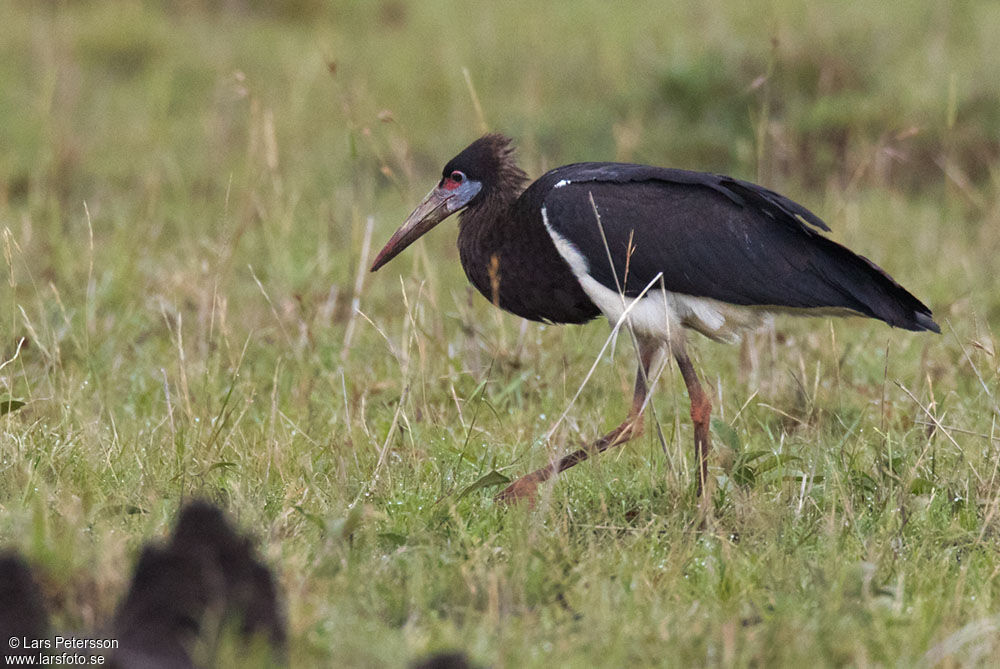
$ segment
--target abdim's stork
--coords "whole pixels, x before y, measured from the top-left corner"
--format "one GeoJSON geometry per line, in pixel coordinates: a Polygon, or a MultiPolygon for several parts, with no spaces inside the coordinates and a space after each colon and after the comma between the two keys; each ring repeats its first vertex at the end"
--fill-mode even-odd
{"type": "Polygon", "coordinates": [[[515,163],[509,138],[491,133],[475,141],[445,165],[441,180],[381,250],[371,269],[376,271],[443,219],[461,210],[458,239],[461,262],[469,279],[485,297],[511,313],[531,320],[581,324],[603,314],[614,324],[626,317],[638,347],[639,366],[630,414],[622,424],[592,444],[515,481],[498,496],[502,499],[532,498],[539,483],[596,453],[629,440],[640,432],[650,370],[667,350],[676,360],[689,394],[701,491],[706,478],[711,404],[685,350],[685,328],[719,341],[734,341],[773,313],[868,316],[907,330],[940,332],[927,307],[873,263],[818,233],[829,228],[805,207],[759,185],[714,174],[621,163],[579,163],[556,168],[525,188],[528,177],[515,163]]]}

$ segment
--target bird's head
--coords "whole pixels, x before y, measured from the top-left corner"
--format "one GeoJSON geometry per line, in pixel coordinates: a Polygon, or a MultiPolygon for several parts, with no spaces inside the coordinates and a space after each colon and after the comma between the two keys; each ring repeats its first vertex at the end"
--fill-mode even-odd
{"type": "Polygon", "coordinates": [[[377,256],[371,268],[373,272],[379,269],[425,233],[449,216],[484,199],[491,191],[508,186],[512,182],[515,193],[526,178],[524,174],[513,162],[511,142],[505,136],[498,134],[488,134],[478,139],[447,163],[442,172],[442,177],[436,186],[413,211],[402,225],[392,236],[377,256]]]}

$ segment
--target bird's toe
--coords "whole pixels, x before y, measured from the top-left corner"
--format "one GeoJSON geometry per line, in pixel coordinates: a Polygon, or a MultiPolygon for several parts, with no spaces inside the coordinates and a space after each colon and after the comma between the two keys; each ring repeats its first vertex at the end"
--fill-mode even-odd
{"type": "Polygon", "coordinates": [[[515,481],[494,497],[494,501],[505,504],[512,504],[524,502],[533,507],[537,494],[538,484],[543,480],[531,475],[527,475],[515,481]]]}

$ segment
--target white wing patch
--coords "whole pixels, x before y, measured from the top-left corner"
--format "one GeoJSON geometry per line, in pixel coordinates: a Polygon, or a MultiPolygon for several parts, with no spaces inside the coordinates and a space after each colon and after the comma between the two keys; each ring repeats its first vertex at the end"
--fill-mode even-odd
{"type": "Polygon", "coordinates": [[[553,187],[553,189],[555,189],[563,187],[570,184],[572,182],[571,181],[564,179],[556,183],[553,187]]]}

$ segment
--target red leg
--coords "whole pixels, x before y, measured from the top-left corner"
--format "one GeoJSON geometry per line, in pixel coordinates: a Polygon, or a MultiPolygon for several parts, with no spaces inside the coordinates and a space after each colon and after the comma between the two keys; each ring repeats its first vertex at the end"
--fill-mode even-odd
{"type": "Polygon", "coordinates": [[[661,346],[655,341],[638,338],[639,362],[631,409],[625,421],[596,441],[541,468],[516,480],[494,497],[498,501],[508,503],[524,500],[533,501],[537,493],[537,486],[557,474],[609,448],[623,444],[641,434],[643,430],[642,414],[648,391],[648,378],[651,366],[661,346]]]}
{"type": "Polygon", "coordinates": [[[710,438],[710,428],[711,402],[701,385],[694,368],[682,345],[674,347],[673,352],[688,391],[691,406],[690,411],[694,426],[695,440],[695,451],[698,467],[697,493],[700,497],[705,490],[708,479],[708,453],[711,447],[710,438]]]}

